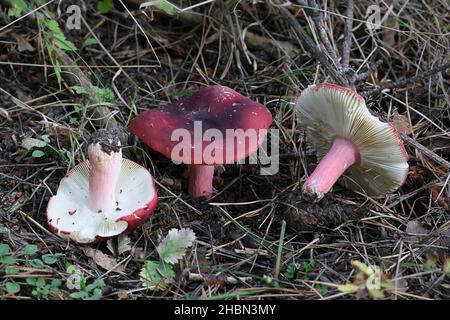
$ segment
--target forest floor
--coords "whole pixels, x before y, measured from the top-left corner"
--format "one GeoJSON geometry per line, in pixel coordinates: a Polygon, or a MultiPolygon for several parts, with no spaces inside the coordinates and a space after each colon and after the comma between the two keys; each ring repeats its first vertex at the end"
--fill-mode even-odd
{"type": "MultiPolygon", "coordinates": [[[[417,145],[405,144],[409,157],[409,175],[401,189],[381,197],[371,197],[336,186],[319,204],[310,204],[301,198],[301,186],[317,162],[297,121],[293,106],[296,97],[311,83],[334,82],[331,75],[308,49],[280,8],[287,8],[317,45],[320,37],[312,19],[298,4],[276,5],[276,1],[179,1],[179,7],[197,6],[181,13],[166,6],[139,8],[140,1],[115,1],[112,8],[104,1],[80,1],[81,21],[78,29],[67,3],[54,1],[39,10],[33,10],[47,1],[32,1],[22,8],[17,0],[13,9],[1,0],[0,23],[0,299],[248,299],[450,299],[450,167],[446,166],[450,158],[450,102],[448,69],[426,76],[428,71],[447,62],[450,50],[449,5],[445,0],[421,1],[397,1],[388,8],[386,2],[357,1],[354,8],[353,41],[348,69],[365,71],[376,63],[378,68],[367,77],[355,82],[356,92],[369,92],[384,84],[419,76],[417,80],[395,88],[371,93],[365,98],[368,108],[385,121],[392,121],[398,130],[412,139],[417,145]],[[276,175],[259,175],[260,165],[228,165],[217,168],[213,184],[218,193],[209,201],[192,201],[187,193],[187,169],[185,165],[176,165],[130,134],[123,156],[147,167],[157,182],[159,204],[149,221],[120,240],[82,246],[62,240],[49,231],[45,217],[47,203],[70,168],[86,158],[86,139],[90,133],[103,126],[126,127],[138,112],[168,104],[209,84],[225,85],[269,107],[274,119],[272,127],[280,132],[280,167],[276,175]],[[162,285],[153,290],[144,286],[140,274],[147,261],[158,261],[157,246],[172,228],[191,228],[197,240],[174,267],[174,274],[161,276],[162,285]],[[371,28],[365,23],[379,8],[381,25],[371,28]],[[301,223],[294,215],[310,215],[301,223]]],[[[340,53],[343,40],[346,1],[319,1],[325,31],[332,47],[340,53]]]]}

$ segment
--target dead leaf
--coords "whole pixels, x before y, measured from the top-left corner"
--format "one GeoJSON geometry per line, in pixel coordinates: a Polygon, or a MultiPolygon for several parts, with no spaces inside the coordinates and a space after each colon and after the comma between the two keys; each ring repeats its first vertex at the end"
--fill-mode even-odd
{"type": "Polygon", "coordinates": [[[395,128],[398,132],[408,135],[412,134],[412,129],[409,122],[408,118],[404,115],[397,114],[396,110],[393,114],[393,117],[391,123],[395,128]]]}
{"type": "Polygon", "coordinates": [[[129,298],[128,294],[126,290],[120,289],[122,290],[119,290],[117,294],[120,301],[121,300],[128,300],[129,298]]]}
{"type": "Polygon", "coordinates": [[[84,247],[83,250],[84,254],[89,257],[93,259],[95,263],[107,271],[122,272],[126,269],[125,268],[122,264],[118,266],[118,264],[115,259],[105,254],[99,250],[90,248],[91,247],[84,247]]]}
{"type": "Polygon", "coordinates": [[[18,46],[18,50],[19,52],[28,51],[32,52],[36,49],[32,46],[24,35],[13,33],[12,35],[17,42],[18,46]]]}

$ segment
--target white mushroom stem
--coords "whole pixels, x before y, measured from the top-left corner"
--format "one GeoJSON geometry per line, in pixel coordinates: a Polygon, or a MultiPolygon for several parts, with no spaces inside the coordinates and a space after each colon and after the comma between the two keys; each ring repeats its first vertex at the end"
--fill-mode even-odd
{"type": "Polygon", "coordinates": [[[308,178],[303,186],[303,192],[308,196],[318,200],[322,198],[332,187],[345,171],[360,160],[360,153],[354,144],[348,140],[343,138],[336,138],[331,148],[325,156],[323,157],[314,171],[308,178]]]}
{"type": "Polygon", "coordinates": [[[120,149],[118,152],[111,151],[108,153],[104,151],[99,143],[89,145],[88,150],[88,155],[90,164],[89,181],[89,208],[95,212],[102,213],[113,212],[116,208],[115,190],[119,178],[122,161],[122,154],[120,149]]]}

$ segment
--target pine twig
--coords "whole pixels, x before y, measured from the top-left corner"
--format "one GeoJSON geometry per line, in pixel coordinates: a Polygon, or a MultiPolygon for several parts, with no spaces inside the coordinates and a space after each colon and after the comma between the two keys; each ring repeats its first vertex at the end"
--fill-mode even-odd
{"type": "Polygon", "coordinates": [[[450,62],[446,62],[446,63],[433,68],[424,73],[425,74],[415,76],[410,78],[403,79],[395,82],[382,84],[377,88],[365,91],[359,94],[365,98],[376,95],[386,89],[392,89],[406,86],[407,85],[423,79],[440,72],[444,71],[450,67],[450,62]]]}
{"type": "Polygon", "coordinates": [[[416,141],[408,136],[408,135],[401,133],[401,136],[404,141],[408,144],[412,146],[419,151],[435,162],[446,168],[446,169],[450,171],[450,162],[444,159],[432,151],[416,141]]]}
{"type": "Polygon", "coordinates": [[[309,52],[320,61],[320,62],[333,79],[335,81],[339,84],[344,85],[349,85],[348,81],[328,60],[327,56],[316,46],[314,42],[299,23],[292,13],[283,6],[279,6],[278,8],[280,12],[290,25],[297,34],[304,44],[309,52]]]}
{"type": "Polygon", "coordinates": [[[371,75],[383,64],[383,60],[381,59],[379,60],[377,60],[373,65],[369,66],[369,67],[366,72],[361,72],[363,73],[356,74],[352,77],[351,82],[354,83],[358,81],[364,80],[366,79],[371,75]]]}
{"type": "Polygon", "coordinates": [[[347,6],[345,14],[346,17],[344,27],[344,39],[342,45],[342,68],[345,70],[349,67],[350,55],[352,43],[352,37],[353,33],[352,29],[353,25],[354,0],[347,0],[347,6]]]}

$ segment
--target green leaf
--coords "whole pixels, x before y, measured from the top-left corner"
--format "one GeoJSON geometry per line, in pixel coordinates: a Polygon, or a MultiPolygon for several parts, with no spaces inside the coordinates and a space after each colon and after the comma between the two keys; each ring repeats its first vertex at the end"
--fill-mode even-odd
{"type": "Polygon", "coordinates": [[[28,5],[25,1],[21,0],[12,0],[11,3],[12,4],[12,8],[9,9],[8,14],[9,16],[14,17],[20,17],[23,10],[24,11],[25,11],[29,9],[28,5]]]}
{"type": "Polygon", "coordinates": [[[145,2],[140,5],[140,9],[145,9],[146,7],[153,6],[158,10],[164,12],[169,15],[173,15],[175,10],[178,10],[178,8],[167,0],[152,0],[154,1],[149,1],[145,2]]]}
{"type": "Polygon", "coordinates": [[[39,268],[40,269],[45,267],[44,263],[39,259],[33,259],[27,262],[31,265],[31,266],[35,268],[39,268]]]}
{"type": "Polygon", "coordinates": [[[71,298],[76,299],[83,299],[87,297],[88,295],[88,293],[84,291],[78,291],[80,292],[75,292],[71,294],[70,295],[71,298]]]}
{"type": "Polygon", "coordinates": [[[16,258],[15,258],[12,256],[2,256],[4,257],[0,257],[0,263],[6,264],[7,265],[11,265],[16,263],[16,258]]]}
{"type": "Polygon", "coordinates": [[[88,92],[84,87],[78,86],[73,86],[72,88],[75,92],[76,93],[81,95],[82,94],[88,94],[88,92]]]}
{"type": "Polygon", "coordinates": [[[32,244],[29,245],[28,245],[24,248],[24,252],[22,252],[26,255],[31,255],[35,254],[38,250],[38,247],[36,245],[32,244]]]}
{"type": "Polygon", "coordinates": [[[45,154],[42,150],[35,150],[33,151],[31,156],[34,158],[40,158],[46,155],[45,154]]]}
{"type": "Polygon", "coordinates": [[[114,6],[113,0],[102,0],[97,3],[97,11],[98,9],[100,13],[105,14],[112,10],[114,6]]]}
{"type": "Polygon", "coordinates": [[[310,260],[302,261],[300,264],[300,265],[299,269],[304,272],[307,273],[309,273],[313,271],[314,270],[315,262],[313,259],[308,259],[310,260]]]}
{"type": "Polygon", "coordinates": [[[77,49],[73,42],[70,42],[72,41],[66,39],[66,37],[62,34],[55,34],[54,37],[55,42],[60,49],[67,51],[76,51],[77,49]]]}
{"type": "Polygon", "coordinates": [[[111,102],[115,100],[115,96],[113,92],[108,88],[103,88],[96,86],[92,86],[91,88],[92,90],[97,96],[101,101],[106,102],[111,102]]]}
{"type": "Polygon", "coordinates": [[[36,282],[36,286],[41,288],[45,286],[46,286],[46,282],[44,278],[37,278],[36,282]]]}
{"type": "Polygon", "coordinates": [[[7,244],[0,244],[0,256],[2,256],[8,254],[10,251],[11,250],[9,245],[7,244]]]}
{"type": "Polygon", "coordinates": [[[98,288],[96,288],[95,290],[94,288],[94,293],[90,296],[89,296],[84,300],[100,300],[102,297],[102,290],[98,288]]]}
{"type": "Polygon", "coordinates": [[[284,273],[284,275],[287,280],[291,280],[294,279],[297,269],[297,268],[296,264],[293,263],[288,265],[284,273]]]}
{"type": "Polygon", "coordinates": [[[338,287],[338,290],[345,293],[351,293],[356,292],[359,288],[359,286],[352,284],[347,284],[343,285],[339,285],[338,287]]]}
{"type": "Polygon", "coordinates": [[[42,255],[41,258],[44,263],[49,265],[53,264],[57,262],[57,260],[55,256],[56,255],[50,254],[44,254],[46,255],[42,255]]]}
{"type": "Polygon", "coordinates": [[[170,263],[175,263],[185,255],[186,249],[192,245],[196,238],[195,233],[191,229],[187,228],[182,228],[180,231],[174,228],[169,231],[167,235],[161,242],[158,246],[157,250],[161,259],[165,262],[170,263]]]}
{"type": "Polygon", "coordinates": [[[5,274],[8,275],[15,275],[19,273],[20,271],[20,269],[15,267],[8,267],[6,268],[5,269],[5,274]]]}
{"type": "Polygon", "coordinates": [[[50,20],[46,20],[45,23],[46,27],[51,31],[54,33],[59,34],[63,33],[62,32],[57,21],[52,19],[50,20]]]}
{"type": "Polygon", "coordinates": [[[151,290],[160,291],[164,290],[167,286],[168,281],[175,276],[172,265],[157,261],[146,261],[146,262],[140,273],[140,279],[143,283],[144,287],[146,287],[151,290]]]}
{"type": "Polygon", "coordinates": [[[14,282],[7,282],[4,284],[5,290],[9,293],[13,293],[11,294],[18,293],[20,290],[21,289],[19,284],[14,282]]]}
{"type": "Polygon", "coordinates": [[[82,44],[82,48],[88,47],[99,43],[98,42],[95,38],[89,37],[91,38],[87,38],[82,44]]]}
{"type": "Polygon", "coordinates": [[[31,277],[27,277],[29,278],[26,278],[26,283],[29,285],[35,286],[36,284],[36,278],[31,277]]]}
{"type": "Polygon", "coordinates": [[[174,14],[175,6],[171,3],[167,1],[162,1],[162,2],[156,5],[155,7],[159,10],[163,12],[164,12],[169,15],[173,15],[174,14]]]}
{"type": "Polygon", "coordinates": [[[62,285],[62,281],[59,279],[53,279],[50,284],[51,287],[53,288],[57,288],[61,286],[62,285]]]}

